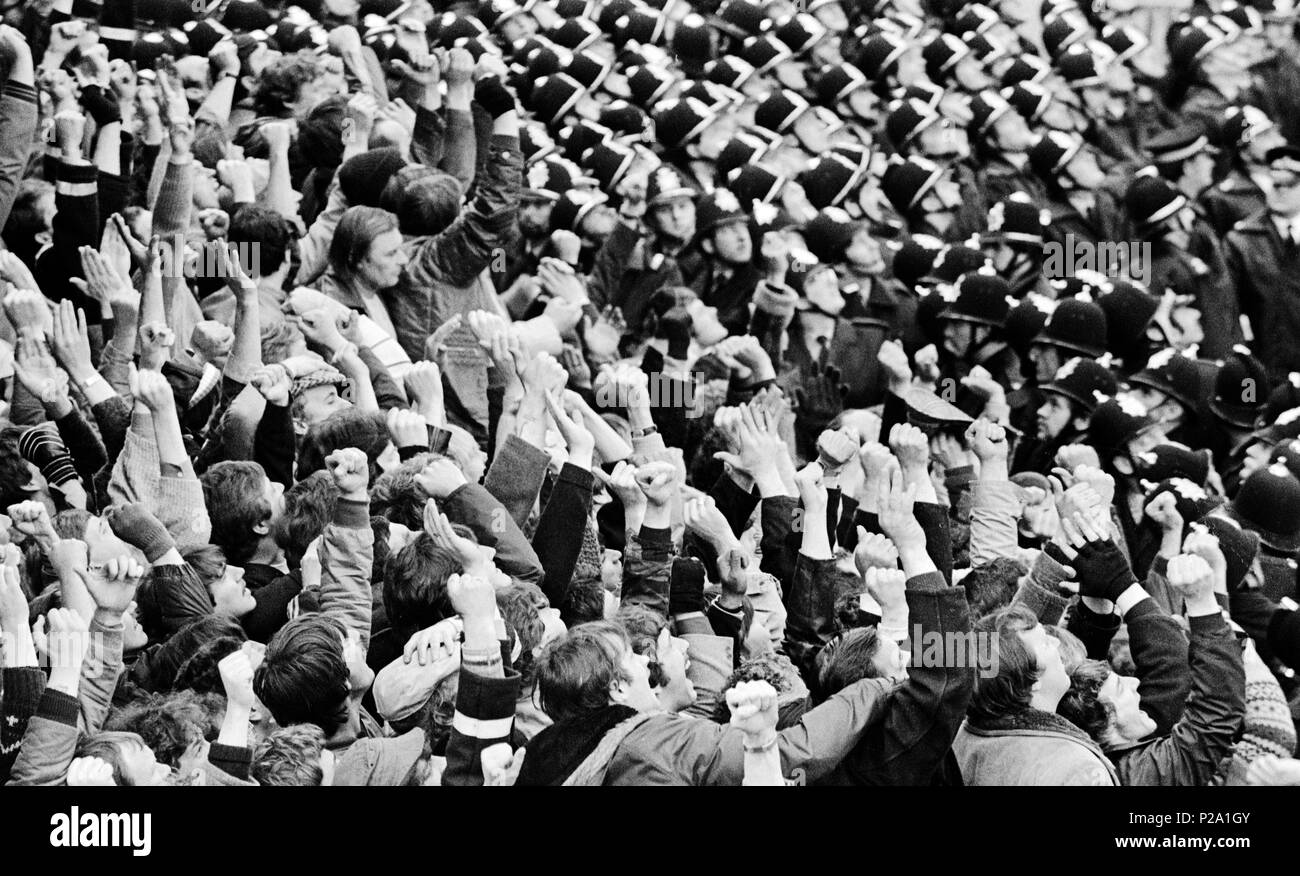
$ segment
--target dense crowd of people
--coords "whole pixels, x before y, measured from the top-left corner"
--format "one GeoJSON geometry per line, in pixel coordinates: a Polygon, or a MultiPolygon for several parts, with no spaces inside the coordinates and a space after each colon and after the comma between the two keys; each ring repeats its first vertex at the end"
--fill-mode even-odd
{"type": "Polygon", "coordinates": [[[640,784],[1295,785],[1300,655],[1300,33],[1292,0],[662,0],[102,0],[0,3],[0,643],[0,781],[16,785],[635,785],[640,784]]]}

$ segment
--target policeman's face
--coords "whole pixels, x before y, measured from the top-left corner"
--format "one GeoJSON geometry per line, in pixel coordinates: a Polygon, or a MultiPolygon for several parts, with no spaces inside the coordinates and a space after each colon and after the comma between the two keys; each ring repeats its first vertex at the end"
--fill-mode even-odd
{"type": "Polygon", "coordinates": [[[716,229],[713,236],[715,253],[720,260],[733,265],[748,263],[752,258],[752,240],[747,221],[737,221],[722,226],[716,229]]]}
{"type": "Polygon", "coordinates": [[[526,239],[537,239],[546,236],[549,231],[549,222],[553,203],[549,200],[537,199],[521,201],[518,220],[521,232],[526,239]]]}
{"type": "Polygon", "coordinates": [[[1060,352],[1054,346],[1037,344],[1030,349],[1030,359],[1034,362],[1037,381],[1041,386],[1051,381],[1062,364],[1060,352]]]}
{"type": "Polygon", "coordinates": [[[1067,164],[1065,168],[1066,173],[1072,178],[1079,189],[1089,191],[1096,189],[1105,181],[1105,175],[1099,166],[1095,153],[1090,149],[1084,146],[1067,164]]]}
{"type": "Polygon", "coordinates": [[[1205,191],[1213,183],[1215,160],[1213,153],[1203,150],[1184,161],[1183,174],[1180,184],[1184,191],[1194,195],[1205,191]]]}
{"type": "Polygon", "coordinates": [[[1035,140],[1035,135],[1023,117],[1017,112],[1013,110],[1005,113],[993,124],[993,133],[997,146],[1004,151],[1016,153],[1027,151],[1033,144],[1035,140]]]}
{"type": "Polygon", "coordinates": [[[972,54],[968,54],[958,61],[953,67],[953,78],[960,87],[969,92],[976,93],[992,86],[994,81],[984,68],[983,63],[972,54]]]}
{"type": "Polygon", "coordinates": [[[682,197],[653,208],[652,216],[659,230],[665,235],[680,241],[689,241],[695,232],[695,204],[690,198],[682,197]]]}
{"type": "Polygon", "coordinates": [[[1286,216],[1293,216],[1300,212],[1300,172],[1279,169],[1270,171],[1272,186],[1266,197],[1270,210],[1275,213],[1286,216]]]}

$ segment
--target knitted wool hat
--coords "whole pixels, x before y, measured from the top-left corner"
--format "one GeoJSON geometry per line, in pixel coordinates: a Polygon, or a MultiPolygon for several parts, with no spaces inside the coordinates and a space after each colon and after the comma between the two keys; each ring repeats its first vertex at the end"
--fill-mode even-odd
{"type": "Polygon", "coordinates": [[[1034,343],[1056,346],[1075,354],[1093,358],[1101,356],[1106,350],[1107,322],[1105,312],[1094,302],[1072,298],[1060,302],[1047,320],[1040,334],[1034,339],[1034,343]]]}
{"type": "Polygon", "coordinates": [[[394,174],[407,164],[400,151],[395,146],[367,151],[344,161],[338,172],[339,187],[350,205],[379,206],[380,195],[394,174]]]}
{"type": "Polygon", "coordinates": [[[1290,554],[1300,549],[1300,482],[1283,463],[1278,462],[1254,471],[1241,485],[1227,508],[1228,514],[1242,526],[1257,533],[1264,545],[1279,553],[1290,554]]]}
{"type": "Polygon", "coordinates": [[[1098,404],[1097,395],[1113,396],[1118,389],[1118,382],[1115,374],[1095,359],[1077,357],[1069,360],[1058,369],[1051,382],[1040,388],[1043,393],[1054,393],[1065,397],[1076,403],[1084,413],[1091,414],[1098,404]]]}
{"type": "Polygon", "coordinates": [[[1216,417],[1233,426],[1246,429],[1253,428],[1257,416],[1264,406],[1271,391],[1270,379],[1266,368],[1262,362],[1253,355],[1247,347],[1236,345],[1231,351],[1216,374],[1213,396],[1209,403],[1210,410],[1216,417]]]}
{"type": "Polygon", "coordinates": [[[1230,593],[1236,591],[1244,581],[1259,551],[1260,541],[1256,533],[1242,528],[1237,522],[1221,513],[1215,513],[1201,518],[1198,522],[1206,527],[1210,533],[1219,539],[1219,545],[1227,564],[1227,586],[1230,593]]]}
{"type": "Polygon", "coordinates": [[[1205,487],[1212,464],[1212,453],[1207,449],[1193,450],[1185,445],[1175,442],[1165,442],[1148,451],[1138,454],[1134,460],[1138,474],[1143,478],[1157,483],[1172,478],[1183,478],[1205,487]]]}
{"type": "Polygon", "coordinates": [[[1193,358],[1177,353],[1171,348],[1165,348],[1152,356],[1148,361],[1146,368],[1129,378],[1130,384],[1151,389],[1171,397],[1189,410],[1196,410],[1201,383],[1200,372],[1193,358]]]}

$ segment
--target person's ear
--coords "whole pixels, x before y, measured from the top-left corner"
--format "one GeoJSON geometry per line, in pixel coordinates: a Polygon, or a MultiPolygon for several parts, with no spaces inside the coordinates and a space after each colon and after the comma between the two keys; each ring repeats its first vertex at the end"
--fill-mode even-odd
{"type": "Polygon", "coordinates": [[[713,238],[705,238],[701,240],[701,247],[705,253],[711,256],[716,254],[716,248],[712,239],[713,238]]]}
{"type": "Polygon", "coordinates": [[[1118,456],[1113,458],[1112,463],[1116,471],[1126,476],[1131,476],[1134,471],[1132,462],[1125,456],[1118,456]]]}
{"type": "Polygon", "coordinates": [[[260,522],[253,525],[252,529],[257,535],[264,536],[269,533],[270,518],[268,517],[260,522]]]}
{"type": "Polygon", "coordinates": [[[610,701],[615,704],[626,705],[629,699],[627,685],[622,679],[610,682],[609,693],[610,701]]]}
{"type": "Polygon", "coordinates": [[[1074,416],[1071,421],[1075,430],[1081,433],[1086,432],[1090,424],[1090,418],[1086,416],[1074,416]]]}

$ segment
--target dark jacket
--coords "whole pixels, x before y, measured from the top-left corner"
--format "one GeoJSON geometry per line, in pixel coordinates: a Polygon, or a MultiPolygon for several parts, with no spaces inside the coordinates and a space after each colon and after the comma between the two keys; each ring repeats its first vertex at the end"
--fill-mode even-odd
{"type": "Polygon", "coordinates": [[[1289,372],[1300,370],[1300,347],[1293,342],[1300,334],[1300,247],[1284,242],[1268,211],[1259,211],[1236,225],[1225,237],[1224,247],[1229,276],[1234,284],[1240,312],[1249,318],[1255,338],[1253,351],[1268,368],[1274,379],[1284,378],[1289,372]]]}

